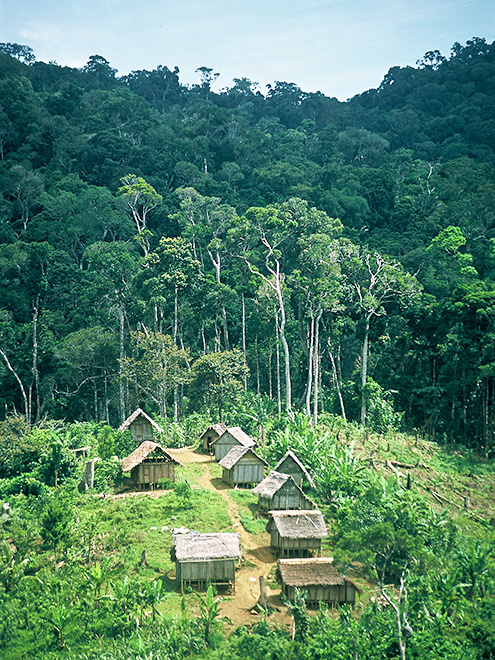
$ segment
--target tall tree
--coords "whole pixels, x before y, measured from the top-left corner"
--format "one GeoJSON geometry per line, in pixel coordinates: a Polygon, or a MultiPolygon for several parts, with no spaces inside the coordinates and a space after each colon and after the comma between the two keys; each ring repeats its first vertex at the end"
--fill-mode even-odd
{"type": "Polygon", "coordinates": [[[133,174],[129,174],[121,178],[122,185],[118,190],[118,194],[121,195],[131,212],[137,231],[137,238],[143,250],[145,258],[149,254],[150,248],[150,233],[147,227],[147,217],[150,211],[157,207],[163,200],[162,196],[157,193],[155,189],[142,178],[133,174]]]}
{"type": "Polygon", "coordinates": [[[405,300],[413,298],[419,290],[417,281],[403,270],[399,264],[382,256],[376,252],[371,253],[364,249],[348,244],[347,249],[342,252],[342,267],[350,283],[355,295],[363,325],[362,336],[361,361],[361,403],[360,418],[361,424],[366,425],[367,407],[367,391],[370,332],[372,319],[386,314],[388,305],[396,300],[405,300]]]}

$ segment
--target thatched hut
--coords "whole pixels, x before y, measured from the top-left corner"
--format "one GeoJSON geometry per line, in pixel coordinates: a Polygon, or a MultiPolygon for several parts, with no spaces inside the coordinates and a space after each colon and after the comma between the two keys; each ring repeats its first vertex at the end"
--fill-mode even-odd
{"type": "Polygon", "coordinates": [[[227,430],[227,426],[221,423],[217,423],[208,427],[204,433],[199,437],[202,442],[202,447],[204,451],[213,454],[213,449],[211,445],[227,430]]]}
{"type": "Polygon", "coordinates": [[[138,488],[145,488],[151,484],[156,484],[161,479],[167,479],[170,481],[175,481],[175,465],[183,465],[178,461],[168,452],[158,444],[152,441],[144,441],[141,445],[122,461],[122,468],[123,472],[131,472],[131,478],[138,488]]]}
{"type": "Polygon", "coordinates": [[[241,558],[240,535],[236,533],[211,533],[209,534],[178,534],[172,536],[173,546],[171,553],[172,560],[176,562],[176,580],[183,592],[184,586],[195,584],[200,589],[204,589],[208,584],[229,585],[235,587],[235,570],[238,563],[241,558]]]}
{"type": "Polygon", "coordinates": [[[252,447],[256,444],[253,438],[248,435],[239,427],[228,427],[211,445],[215,455],[215,459],[219,461],[229,452],[231,448],[235,446],[252,447]]]}
{"type": "Polygon", "coordinates": [[[306,496],[294,480],[291,475],[279,473],[275,471],[271,471],[268,476],[253,489],[253,493],[258,496],[258,505],[261,512],[268,512],[272,510],[280,510],[315,509],[316,505],[306,496]]]}
{"type": "Polygon", "coordinates": [[[271,546],[276,553],[283,557],[306,557],[312,554],[319,556],[321,552],[321,540],[327,536],[327,530],[322,513],[318,510],[283,510],[279,511],[270,511],[270,519],[267,525],[267,530],[270,534],[271,546]]]}
{"type": "Polygon", "coordinates": [[[313,608],[318,607],[321,602],[333,607],[340,604],[348,603],[352,605],[355,603],[356,593],[362,590],[351,580],[337,571],[334,566],[332,558],[312,558],[310,559],[279,559],[278,564],[278,572],[284,594],[290,601],[294,601],[296,589],[305,590],[307,606],[313,608]]]}
{"type": "Polygon", "coordinates": [[[129,429],[131,432],[136,443],[141,443],[145,441],[153,440],[153,430],[158,434],[163,433],[163,429],[146,414],[141,408],[137,408],[124,422],[118,429],[123,432],[129,429]]]}
{"type": "Polygon", "coordinates": [[[313,489],[315,486],[313,480],[308,471],[294,453],[290,449],[277,464],[273,469],[279,473],[290,474],[298,485],[302,487],[303,482],[307,482],[313,489]]]}
{"type": "Polygon", "coordinates": [[[267,467],[267,463],[257,455],[253,448],[238,445],[233,447],[222,459],[219,464],[222,468],[222,480],[232,486],[252,484],[257,484],[263,480],[263,468],[267,467]]]}

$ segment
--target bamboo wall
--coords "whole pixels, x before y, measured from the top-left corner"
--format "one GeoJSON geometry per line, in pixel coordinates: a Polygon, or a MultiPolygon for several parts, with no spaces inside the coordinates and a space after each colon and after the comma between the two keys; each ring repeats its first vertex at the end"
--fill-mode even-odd
{"type": "Polygon", "coordinates": [[[220,584],[235,585],[235,559],[211,559],[213,560],[193,561],[176,561],[176,579],[183,592],[184,586],[188,586],[193,584],[198,585],[200,589],[206,588],[207,584],[220,584]]]}
{"type": "Polygon", "coordinates": [[[247,457],[243,457],[230,469],[223,468],[223,472],[222,477],[223,481],[232,486],[240,484],[258,484],[263,478],[263,464],[260,462],[253,462],[252,456],[247,457]]]}
{"type": "Polygon", "coordinates": [[[298,486],[302,487],[303,479],[304,475],[300,468],[293,460],[289,455],[284,462],[277,470],[282,473],[291,475],[294,480],[298,486]]]}
{"type": "Polygon", "coordinates": [[[233,438],[228,434],[223,434],[219,440],[213,445],[215,456],[216,461],[220,461],[230,450],[233,447],[238,445],[239,443],[233,438]]]}
{"type": "MultiPolygon", "coordinates": [[[[349,583],[344,585],[336,585],[332,586],[324,585],[309,585],[302,588],[306,593],[306,604],[310,607],[317,607],[320,601],[334,607],[338,605],[347,603],[353,605],[356,598],[356,590],[354,586],[349,583]]],[[[289,600],[294,601],[296,587],[283,584],[282,589],[283,592],[289,600]]]]}
{"type": "Polygon", "coordinates": [[[162,462],[143,461],[143,462],[131,470],[131,477],[138,487],[145,487],[152,483],[157,483],[161,479],[167,479],[170,481],[175,481],[175,474],[174,463],[170,461],[162,462]]]}
{"type": "Polygon", "coordinates": [[[140,444],[145,441],[153,441],[153,427],[147,420],[140,416],[135,421],[130,424],[130,429],[132,433],[133,437],[137,444],[140,444]]]}
{"type": "Polygon", "coordinates": [[[314,555],[315,556],[320,556],[321,552],[321,538],[291,538],[281,537],[276,529],[272,529],[270,534],[271,538],[271,547],[282,557],[298,557],[314,555]]]}
{"type": "Polygon", "coordinates": [[[271,498],[259,497],[259,506],[261,511],[278,510],[296,510],[308,508],[308,501],[294,485],[292,482],[288,481],[271,498]]]}

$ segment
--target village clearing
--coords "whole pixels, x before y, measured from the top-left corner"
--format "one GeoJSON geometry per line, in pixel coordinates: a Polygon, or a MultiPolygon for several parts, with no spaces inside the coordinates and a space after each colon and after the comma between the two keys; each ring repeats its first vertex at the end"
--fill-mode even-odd
{"type": "Polygon", "coordinates": [[[288,624],[291,619],[281,598],[279,588],[273,589],[270,584],[276,564],[277,558],[270,548],[270,536],[264,529],[266,520],[260,519],[259,531],[254,534],[247,531],[241,521],[241,515],[236,497],[237,493],[249,492],[244,489],[234,490],[223,482],[220,475],[221,471],[213,456],[199,453],[188,448],[182,449],[169,449],[170,453],[185,466],[199,464],[202,469],[195,472],[194,480],[189,484],[193,487],[197,487],[217,493],[223,498],[234,531],[240,534],[244,559],[241,566],[236,572],[235,593],[224,593],[223,589],[218,592],[228,598],[221,604],[221,615],[228,618],[234,626],[245,625],[250,622],[254,623],[260,614],[256,606],[260,594],[259,585],[259,577],[264,575],[267,594],[274,611],[270,617],[270,621],[288,624]]]}

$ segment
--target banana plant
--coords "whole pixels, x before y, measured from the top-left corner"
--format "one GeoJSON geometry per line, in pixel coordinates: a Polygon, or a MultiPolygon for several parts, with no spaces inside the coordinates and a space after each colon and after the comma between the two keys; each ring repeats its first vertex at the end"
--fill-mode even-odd
{"type": "Polygon", "coordinates": [[[110,567],[111,558],[107,557],[103,562],[103,564],[97,562],[93,565],[89,567],[89,569],[84,571],[85,576],[89,584],[93,591],[93,601],[98,601],[101,597],[101,590],[104,584],[108,583],[114,571],[110,567]]]}
{"type": "Polygon", "coordinates": [[[2,540],[0,543],[0,584],[6,592],[11,592],[24,575],[29,561],[28,557],[20,561],[16,556],[16,552],[6,540],[2,540]]]}
{"type": "Polygon", "coordinates": [[[200,618],[204,626],[204,638],[207,645],[209,645],[211,640],[211,634],[216,621],[219,621],[219,606],[225,599],[223,596],[215,597],[215,592],[213,587],[210,583],[207,588],[205,596],[197,592],[192,592],[197,598],[199,605],[201,614],[200,618]]]}
{"type": "Polygon", "coordinates": [[[54,631],[58,637],[59,641],[59,645],[62,649],[66,645],[65,640],[65,631],[73,615],[73,609],[64,604],[53,604],[49,607],[48,616],[41,615],[41,619],[45,621],[54,631]]]}

